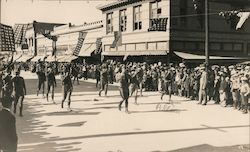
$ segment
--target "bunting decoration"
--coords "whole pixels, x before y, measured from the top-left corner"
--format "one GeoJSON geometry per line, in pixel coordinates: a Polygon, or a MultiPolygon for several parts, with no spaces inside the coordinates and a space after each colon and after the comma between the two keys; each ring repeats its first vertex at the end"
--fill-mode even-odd
{"type": "Polygon", "coordinates": [[[5,51],[10,52],[14,52],[15,50],[15,45],[14,34],[13,30],[11,26],[5,25],[0,23],[0,34],[1,32],[0,37],[0,52],[5,51]]]}
{"type": "Polygon", "coordinates": [[[148,30],[149,31],[166,31],[167,30],[166,25],[167,27],[167,22],[168,18],[157,18],[155,19],[151,19],[151,25],[148,30]]]}
{"type": "Polygon", "coordinates": [[[220,12],[219,15],[223,17],[224,19],[225,17],[226,22],[229,24],[231,24],[231,28],[235,29],[238,23],[239,19],[238,15],[239,13],[239,11],[227,11],[223,12],[220,12]]]}

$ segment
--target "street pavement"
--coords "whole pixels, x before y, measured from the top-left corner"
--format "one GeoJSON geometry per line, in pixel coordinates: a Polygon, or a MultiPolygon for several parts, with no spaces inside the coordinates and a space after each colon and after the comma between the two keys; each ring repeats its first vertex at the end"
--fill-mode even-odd
{"type": "MultiPolygon", "coordinates": [[[[181,97],[174,96],[172,105],[166,102],[167,96],[161,101],[159,92],[144,92],[142,97],[137,98],[139,105],[135,105],[133,96],[129,100],[129,106],[130,114],[124,113],[124,107],[121,112],[118,109],[118,104],[121,99],[116,86],[114,86],[113,90],[108,92],[108,97],[99,97],[97,91],[81,91],[73,92],[72,101],[72,112],[60,108],[61,94],[56,92],[55,98],[56,104],[51,101],[47,102],[41,95],[37,96],[33,94],[26,95],[24,103],[24,117],[17,117],[17,128],[19,140],[18,149],[19,152],[115,152],[163,152],[167,151],[178,152],[249,152],[249,139],[250,135],[249,128],[249,114],[244,115],[231,107],[224,108],[219,105],[214,105],[212,101],[206,106],[197,105],[195,101],[188,100],[181,97]]],[[[82,81],[83,87],[87,88],[89,84],[94,82],[92,79],[87,81],[82,81]]],[[[34,77],[28,77],[29,81],[34,77]]],[[[29,86],[32,83],[25,83],[29,86]]],[[[67,107],[67,101],[64,106],[67,107]]]]}

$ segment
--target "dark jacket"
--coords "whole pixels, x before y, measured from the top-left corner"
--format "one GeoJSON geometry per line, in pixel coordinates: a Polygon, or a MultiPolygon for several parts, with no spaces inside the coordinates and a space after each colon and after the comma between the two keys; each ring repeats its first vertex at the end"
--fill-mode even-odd
{"type": "Polygon", "coordinates": [[[11,112],[6,109],[2,109],[4,110],[0,111],[0,149],[7,151],[14,152],[18,151],[17,150],[17,140],[16,125],[16,121],[14,116],[11,112]]]}

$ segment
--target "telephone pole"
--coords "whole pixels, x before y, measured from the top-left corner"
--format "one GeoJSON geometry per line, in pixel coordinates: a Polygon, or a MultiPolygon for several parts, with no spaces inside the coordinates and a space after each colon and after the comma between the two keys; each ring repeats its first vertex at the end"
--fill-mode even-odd
{"type": "MultiPolygon", "coordinates": [[[[209,59],[209,14],[208,16],[209,12],[209,0],[205,0],[205,56],[206,56],[205,60],[206,76],[207,74],[206,79],[207,79],[206,81],[208,84],[208,78],[209,74],[208,76],[209,59]]],[[[207,103],[207,88],[205,91],[205,103],[207,103]]]]}

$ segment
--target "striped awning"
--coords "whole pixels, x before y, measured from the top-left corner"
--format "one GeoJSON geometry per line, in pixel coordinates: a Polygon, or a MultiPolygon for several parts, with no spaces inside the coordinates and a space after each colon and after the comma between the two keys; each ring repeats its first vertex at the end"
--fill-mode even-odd
{"type": "Polygon", "coordinates": [[[78,58],[77,56],[71,55],[63,55],[65,56],[58,57],[57,61],[60,62],[67,62],[68,63],[78,58]]]}
{"type": "Polygon", "coordinates": [[[84,45],[79,54],[79,56],[86,57],[87,57],[91,56],[92,52],[94,52],[96,49],[96,44],[94,43],[90,43],[92,44],[84,44],[84,45]]]}

